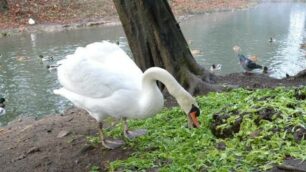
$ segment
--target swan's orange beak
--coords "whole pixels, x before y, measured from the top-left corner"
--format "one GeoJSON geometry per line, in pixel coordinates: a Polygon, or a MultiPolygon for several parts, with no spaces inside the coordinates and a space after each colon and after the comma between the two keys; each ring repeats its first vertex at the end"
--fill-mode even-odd
{"type": "Polygon", "coordinates": [[[200,126],[198,119],[197,115],[198,117],[198,115],[196,111],[192,111],[194,112],[190,112],[189,115],[193,124],[194,127],[199,128],[200,126]]]}
{"type": "Polygon", "coordinates": [[[199,107],[194,105],[193,103],[190,112],[189,110],[188,117],[190,122],[192,122],[193,127],[197,128],[201,127],[200,126],[198,119],[199,114],[200,116],[200,111],[199,107]]]}

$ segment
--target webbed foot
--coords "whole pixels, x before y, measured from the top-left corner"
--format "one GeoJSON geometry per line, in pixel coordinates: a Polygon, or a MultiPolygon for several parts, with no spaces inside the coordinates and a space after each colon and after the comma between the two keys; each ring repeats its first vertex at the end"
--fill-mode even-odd
{"type": "Polygon", "coordinates": [[[142,136],[146,134],[147,132],[147,130],[145,129],[140,129],[132,131],[128,130],[125,130],[124,132],[124,136],[129,139],[134,139],[136,137],[142,136]]]}
{"type": "Polygon", "coordinates": [[[125,144],[123,140],[117,139],[106,139],[102,140],[102,146],[108,149],[115,149],[125,144]]]}

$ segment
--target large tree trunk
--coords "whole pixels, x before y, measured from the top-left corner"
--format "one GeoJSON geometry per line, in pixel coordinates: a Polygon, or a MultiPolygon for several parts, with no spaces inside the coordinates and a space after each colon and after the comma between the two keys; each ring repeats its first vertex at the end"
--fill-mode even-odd
{"type": "Polygon", "coordinates": [[[188,45],[172,12],[167,0],[113,0],[120,18],[132,52],[135,60],[137,64],[143,71],[148,68],[154,66],[158,66],[166,69],[191,93],[203,92],[215,90],[215,87],[208,83],[213,79],[214,75],[212,74],[197,63],[190,52],[188,45]]]}
{"type": "Polygon", "coordinates": [[[0,12],[3,12],[8,10],[9,8],[7,0],[0,0],[0,12]]]}

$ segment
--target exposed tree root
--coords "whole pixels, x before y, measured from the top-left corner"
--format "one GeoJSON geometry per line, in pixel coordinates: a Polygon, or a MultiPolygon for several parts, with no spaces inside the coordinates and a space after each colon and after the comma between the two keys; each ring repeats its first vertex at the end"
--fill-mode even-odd
{"type": "Polygon", "coordinates": [[[203,68],[202,73],[201,75],[197,75],[193,73],[187,69],[180,72],[185,72],[185,75],[179,75],[182,77],[180,81],[180,83],[183,83],[184,88],[186,88],[188,92],[194,95],[205,94],[206,94],[209,92],[219,92],[231,89],[236,87],[225,85],[221,85],[216,82],[217,76],[211,73],[203,68]]]}
{"type": "Polygon", "coordinates": [[[301,78],[306,77],[306,69],[305,69],[301,71],[294,76],[294,78],[301,78]]]}

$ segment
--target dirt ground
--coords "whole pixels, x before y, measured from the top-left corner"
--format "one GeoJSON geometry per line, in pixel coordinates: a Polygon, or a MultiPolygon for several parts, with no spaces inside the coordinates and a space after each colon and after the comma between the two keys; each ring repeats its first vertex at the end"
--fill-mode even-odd
{"type": "Polygon", "coordinates": [[[92,135],[96,135],[97,129],[97,123],[84,111],[74,108],[69,109],[63,114],[52,115],[36,121],[33,119],[25,119],[16,121],[5,127],[0,136],[0,161],[1,171],[6,172],[29,171],[27,172],[35,171],[39,172],[48,171],[89,171],[92,166],[94,165],[103,167],[103,164],[117,159],[126,158],[133,151],[129,150],[117,149],[112,151],[104,150],[100,147],[94,147],[87,143],[86,137],[92,135]]]}
{"type": "MultiPolygon", "coordinates": [[[[14,121],[10,123],[0,131],[0,172],[16,172],[20,171],[27,172],[41,172],[46,171],[55,172],[69,172],[71,171],[78,172],[90,171],[91,166],[96,166],[100,167],[101,171],[106,171],[108,163],[115,160],[127,158],[134,151],[126,147],[113,150],[108,150],[104,149],[99,145],[95,147],[89,144],[86,137],[91,136],[96,136],[98,131],[96,121],[89,116],[85,111],[73,107],[68,109],[62,114],[55,114],[49,115],[40,119],[23,119],[14,121]]],[[[264,88],[270,88],[278,86],[300,86],[306,84],[306,76],[297,77],[293,77],[281,80],[273,79],[263,75],[247,75],[240,73],[235,73],[224,76],[218,76],[215,83],[232,87],[244,87],[249,89],[264,88]]],[[[196,4],[200,1],[173,0],[172,3],[176,14],[193,13],[200,13],[204,10],[236,8],[247,5],[246,1],[242,0],[230,1],[232,4],[226,4],[225,1],[219,0],[219,4],[211,4],[211,7],[196,4]]],[[[0,16],[0,29],[12,28],[22,32],[33,27],[26,24],[27,18],[34,12],[26,8],[22,9],[17,7],[13,13],[9,13],[10,17],[0,16]],[[17,13],[23,14],[21,15],[16,17],[17,13]]],[[[77,14],[83,12],[74,10],[75,6],[70,6],[67,10],[76,12],[70,18],[66,16],[61,17],[48,18],[35,13],[34,17],[37,16],[37,22],[44,24],[48,24],[48,22],[64,24],[80,22],[77,14]]],[[[87,20],[82,16],[82,20],[91,21],[94,19],[105,16],[103,13],[111,14],[114,9],[110,7],[111,11],[99,12],[98,8],[94,8],[95,16],[91,14],[87,14],[87,20]]],[[[306,163],[301,163],[295,160],[289,159],[285,163],[293,166],[299,169],[306,169],[306,163]]],[[[51,14],[57,14],[65,8],[54,6],[47,6],[51,14]]],[[[168,107],[176,105],[175,99],[166,95],[166,106],[168,107]]],[[[275,167],[272,171],[295,171],[291,169],[286,170],[282,167],[275,167]]],[[[8,0],[11,4],[16,1],[8,0]]],[[[111,15],[106,17],[112,18],[114,16],[111,15]]],[[[38,1],[27,1],[34,3],[38,1]]],[[[43,0],[38,2],[45,2],[43,0]]],[[[46,12],[40,8],[41,11],[46,12]]]]}

